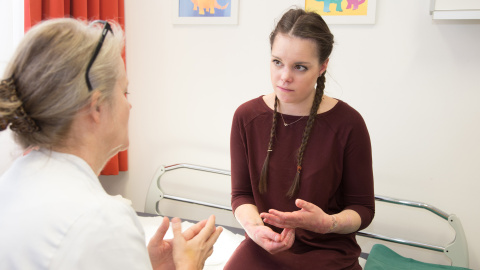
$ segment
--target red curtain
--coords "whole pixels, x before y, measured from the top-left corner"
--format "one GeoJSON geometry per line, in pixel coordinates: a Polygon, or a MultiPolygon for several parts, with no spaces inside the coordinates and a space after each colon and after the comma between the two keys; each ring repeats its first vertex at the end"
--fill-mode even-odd
{"type": "MultiPolygon", "coordinates": [[[[25,33],[34,25],[40,21],[53,18],[70,17],[88,20],[115,20],[124,28],[125,19],[124,12],[124,0],[24,0],[24,23],[25,33]]],[[[128,171],[128,155],[126,150],[115,155],[106,165],[101,173],[103,175],[118,175],[119,171],[128,171]]],[[[124,62],[125,58],[123,54],[124,62]]]]}

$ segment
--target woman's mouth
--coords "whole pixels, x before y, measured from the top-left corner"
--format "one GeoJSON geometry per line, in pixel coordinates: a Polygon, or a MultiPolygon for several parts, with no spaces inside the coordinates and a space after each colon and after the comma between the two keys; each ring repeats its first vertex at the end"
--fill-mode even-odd
{"type": "Polygon", "coordinates": [[[280,91],[287,92],[293,92],[294,90],[289,89],[278,86],[277,87],[280,91]]]}

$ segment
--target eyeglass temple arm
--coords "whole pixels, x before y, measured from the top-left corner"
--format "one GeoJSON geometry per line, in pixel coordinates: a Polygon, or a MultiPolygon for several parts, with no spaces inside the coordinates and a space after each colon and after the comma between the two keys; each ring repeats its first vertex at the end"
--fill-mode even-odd
{"type": "Polygon", "coordinates": [[[113,36],[113,32],[108,22],[100,20],[97,20],[92,22],[92,24],[99,22],[100,23],[104,23],[105,25],[104,30],[103,28],[102,34],[95,50],[87,66],[85,76],[86,81],[89,91],[92,91],[93,89],[89,79],[89,72],[93,64],[93,63],[98,55],[101,48],[105,39],[106,35],[109,30],[113,36]]]}

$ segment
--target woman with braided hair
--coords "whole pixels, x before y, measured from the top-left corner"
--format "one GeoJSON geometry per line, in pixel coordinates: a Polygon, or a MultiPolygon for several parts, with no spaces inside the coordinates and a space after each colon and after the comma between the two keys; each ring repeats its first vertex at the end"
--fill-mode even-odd
{"type": "Polygon", "coordinates": [[[232,206],[235,216],[246,232],[246,237],[229,260],[225,269],[361,269],[358,260],[360,249],[355,239],[355,232],[368,226],[374,217],[374,200],[371,146],[368,131],[360,114],[343,101],[324,95],[325,75],[333,45],[333,35],[319,14],[298,9],[291,9],[284,14],[270,35],[271,53],[271,80],[274,92],[243,103],[236,111],[233,120],[231,135],[232,206]]]}
{"type": "Polygon", "coordinates": [[[10,128],[19,144],[26,149],[36,149],[17,159],[0,178],[0,269],[202,269],[205,261],[212,253],[214,244],[223,229],[215,227],[215,216],[194,225],[182,233],[180,221],[177,217],[172,220],[174,239],[163,240],[170,221],[166,216],[146,247],[143,229],[135,212],[129,204],[109,196],[102,187],[97,177],[105,164],[116,153],[128,147],[128,122],[131,106],[126,97],[128,86],[124,63],[121,57],[124,41],[122,28],[114,22],[96,21],[89,24],[73,19],[62,18],[49,20],[39,23],[27,32],[5,72],[5,79],[0,81],[0,131],[10,128]]]}

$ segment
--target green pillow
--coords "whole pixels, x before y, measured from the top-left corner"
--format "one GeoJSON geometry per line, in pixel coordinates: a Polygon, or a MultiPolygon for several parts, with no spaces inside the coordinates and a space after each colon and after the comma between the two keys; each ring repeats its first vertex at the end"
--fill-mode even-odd
{"type": "Polygon", "coordinates": [[[421,262],[410,258],[406,258],[398,254],[389,248],[381,244],[375,244],[369,254],[364,270],[380,270],[384,269],[395,270],[429,270],[444,269],[448,270],[459,269],[465,270],[469,268],[467,268],[452,266],[440,265],[421,262]]]}

